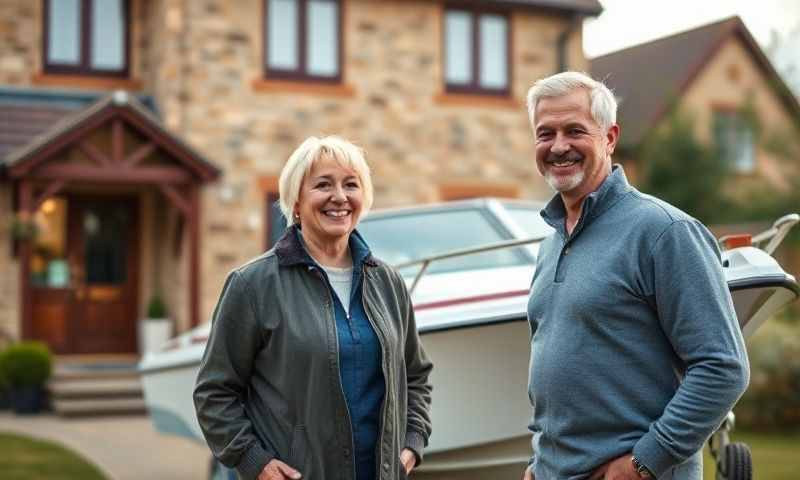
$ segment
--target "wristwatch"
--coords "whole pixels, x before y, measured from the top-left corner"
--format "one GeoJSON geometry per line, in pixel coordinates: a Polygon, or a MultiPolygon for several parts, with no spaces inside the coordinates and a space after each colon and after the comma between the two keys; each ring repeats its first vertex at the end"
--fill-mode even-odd
{"type": "Polygon", "coordinates": [[[653,479],[655,478],[644,464],[638,459],[634,456],[632,456],[631,459],[632,464],[636,472],[641,479],[653,479]]]}

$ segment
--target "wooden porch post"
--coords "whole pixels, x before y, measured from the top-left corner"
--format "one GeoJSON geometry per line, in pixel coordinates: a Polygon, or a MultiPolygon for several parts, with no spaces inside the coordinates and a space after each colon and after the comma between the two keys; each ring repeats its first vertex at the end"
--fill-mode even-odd
{"type": "Polygon", "coordinates": [[[198,325],[200,320],[200,307],[199,303],[200,285],[200,207],[200,185],[196,184],[189,188],[190,214],[188,220],[190,236],[189,280],[189,286],[190,290],[189,299],[190,304],[189,309],[191,322],[191,326],[194,327],[198,325]]]}
{"type": "MultiPolygon", "coordinates": [[[[22,339],[29,339],[33,337],[32,320],[32,295],[30,283],[30,260],[32,251],[30,241],[23,240],[18,243],[19,247],[19,254],[18,258],[19,264],[20,312],[20,316],[22,323],[22,339]]],[[[32,208],[33,196],[32,185],[29,181],[21,180],[19,190],[19,211],[21,215],[28,216],[32,219],[33,213],[32,208]]]]}

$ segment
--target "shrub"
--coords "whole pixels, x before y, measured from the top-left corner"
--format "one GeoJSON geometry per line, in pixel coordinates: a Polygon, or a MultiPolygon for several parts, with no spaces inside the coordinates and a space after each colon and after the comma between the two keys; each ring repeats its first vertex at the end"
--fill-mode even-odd
{"type": "Polygon", "coordinates": [[[148,305],[147,314],[147,318],[154,319],[159,319],[166,318],[167,314],[166,307],[160,296],[156,295],[150,301],[148,305]]]}
{"type": "Polygon", "coordinates": [[[10,346],[0,354],[0,374],[11,388],[30,386],[40,386],[44,384],[51,374],[52,364],[52,356],[46,345],[40,342],[21,342],[10,346]]]}
{"type": "Polygon", "coordinates": [[[735,409],[737,424],[747,429],[759,430],[778,429],[795,429],[800,427],[800,327],[797,323],[770,319],[761,328],[748,342],[748,351],[751,369],[750,386],[735,409]]]}

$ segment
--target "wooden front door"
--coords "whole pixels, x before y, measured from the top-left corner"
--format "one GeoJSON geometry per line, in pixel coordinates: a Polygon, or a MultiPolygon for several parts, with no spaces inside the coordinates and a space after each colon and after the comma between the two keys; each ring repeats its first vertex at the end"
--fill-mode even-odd
{"type": "Polygon", "coordinates": [[[138,250],[138,218],[135,198],[113,197],[81,197],[70,197],[68,219],[68,242],[69,260],[74,296],[69,322],[69,331],[73,353],[123,353],[136,351],[137,280],[139,259],[138,250]]]}

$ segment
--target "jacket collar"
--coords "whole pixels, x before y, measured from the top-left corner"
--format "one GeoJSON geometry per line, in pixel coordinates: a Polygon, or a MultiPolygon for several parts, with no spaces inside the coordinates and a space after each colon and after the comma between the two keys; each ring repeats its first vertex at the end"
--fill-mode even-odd
{"type": "MultiPolygon", "coordinates": [[[[618,164],[612,165],[612,171],[597,190],[589,194],[584,200],[579,221],[572,235],[574,235],[584,226],[610,208],[626,194],[633,190],[626,178],[623,167],[618,164]]],[[[543,219],[552,227],[561,233],[565,233],[566,210],[560,194],[556,194],[541,212],[543,219]]]]}
{"type": "MultiPolygon", "coordinates": [[[[316,263],[308,253],[300,236],[301,234],[299,226],[295,224],[286,229],[284,233],[275,245],[275,252],[280,266],[309,265],[316,265],[316,263]]],[[[354,229],[349,238],[349,246],[351,250],[355,270],[359,270],[361,265],[374,266],[378,265],[367,244],[359,232],[354,229]]]]}

